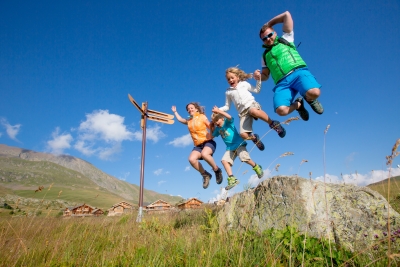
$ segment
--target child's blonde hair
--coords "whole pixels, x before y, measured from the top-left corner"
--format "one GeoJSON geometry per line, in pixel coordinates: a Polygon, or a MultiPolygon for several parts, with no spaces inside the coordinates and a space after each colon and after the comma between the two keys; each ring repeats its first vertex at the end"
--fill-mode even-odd
{"type": "Polygon", "coordinates": [[[220,119],[224,119],[225,118],[222,114],[218,113],[212,113],[211,118],[214,123],[220,119]]]}
{"type": "Polygon", "coordinates": [[[226,76],[228,73],[232,73],[234,74],[238,77],[240,81],[246,81],[248,79],[252,78],[253,75],[252,74],[248,74],[246,73],[242,70],[237,67],[231,67],[226,70],[226,76]]]}
{"type": "Polygon", "coordinates": [[[197,109],[200,114],[204,114],[204,110],[205,110],[203,106],[199,106],[201,105],[197,102],[191,102],[186,105],[186,110],[188,110],[188,106],[191,105],[192,105],[197,109]]]}

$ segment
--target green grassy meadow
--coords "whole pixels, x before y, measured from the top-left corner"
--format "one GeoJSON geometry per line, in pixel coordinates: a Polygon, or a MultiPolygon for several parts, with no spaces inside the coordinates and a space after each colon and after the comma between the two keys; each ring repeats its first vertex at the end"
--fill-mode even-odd
{"type": "MultiPolygon", "coordinates": [[[[220,231],[216,217],[217,209],[210,207],[204,209],[188,212],[170,213],[159,215],[149,215],[145,214],[141,223],[136,223],[136,215],[117,217],[103,217],[65,218],[52,216],[0,218],[0,243],[3,249],[0,250],[0,266],[7,266],[200,266],[369,266],[387,266],[388,258],[385,254],[386,249],[385,240],[377,240],[376,245],[358,252],[351,252],[331,244],[327,241],[301,235],[294,229],[289,227],[279,231],[271,229],[262,233],[229,231],[220,231]]],[[[393,250],[400,248],[399,240],[391,244],[393,250]]],[[[393,257],[391,266],[398,266],[398,258],[393,257]]]]}

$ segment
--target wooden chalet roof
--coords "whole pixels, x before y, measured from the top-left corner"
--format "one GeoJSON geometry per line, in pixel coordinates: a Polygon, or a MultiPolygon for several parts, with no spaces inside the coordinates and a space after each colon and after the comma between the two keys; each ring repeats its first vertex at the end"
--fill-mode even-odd
{"type": "Polygon", "coordinates": [[[115,208],[116,207],[121,206],[125,208],[133,208],[133,205],[125,201],[122,201],[118,203],[113,205],[111,208],[115,208]]]}
{"type": "Polygon", "coordinates": [[[68,209],[73,210],[83,206],[87,206],[92,209],[96,209],[96,207],[93,207],[85,203],[82,204],[78,205],[77,205],[73,207],[69,207],[68,209]]]}
{"type": "Polygon", "coordinates": [[[171,204],[163,200],[160,199],[146,206],[147,207],[153,207],[158,205],[156,204],[165,204],[171,206],[171,204]]]}
{"type": "Polygon", "coordinates": [[[178,206],[183,205],[192,201],[195,201],[201,204],[204,203],[202,201],[198,199],[193,197],[194,198],[191,198],[183,202],[178,204],[178,206]]]}

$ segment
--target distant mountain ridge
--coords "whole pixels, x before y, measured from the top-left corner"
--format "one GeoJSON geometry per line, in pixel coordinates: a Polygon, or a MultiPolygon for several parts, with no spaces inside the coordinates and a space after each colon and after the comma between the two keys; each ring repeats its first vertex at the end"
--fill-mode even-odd
{"type": "MultiPolygon", "coordinates": [[[[81,173],[92,181],[97,185],[105,189],[114,194],[118,195],[127,200],[137,202],[139,193],[139,186],[123,181],[105,173],[98,169],[90,163],[81,159],[67,155],[56,155],[18,148],[0,144],[0,156],[3,157],[18,158],[30,161],[45,161],[54,163],[64,167],[81,173]]],[[[175,203],[181,200],[181,197],[167,195],[144,189],[144,201],[151,202],[161,198],[166,201],[175,203]]]]}

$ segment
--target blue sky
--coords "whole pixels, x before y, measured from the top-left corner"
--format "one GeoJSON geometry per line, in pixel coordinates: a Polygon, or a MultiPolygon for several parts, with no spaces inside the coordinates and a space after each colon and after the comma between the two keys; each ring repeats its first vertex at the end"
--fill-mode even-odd
{"type": "MultiPolygon", "coordinates": [[[[295,42],[313,74],[322,85],[320,100],[326,111],[320,116],[310,111],[310,121],[295,121],[286,126],[287,136],[281,140],[264,122],[256,121],[252,127],[263,139],[266,148],[262,153],[256,149],[251,151],[251,159],[263,166],[266,176],[298,174],[305,178],[322,179],[325,170],[329,181],[343,182],[342,175],[346,181],[361,185],[387,178],[386,158],[400,134],[399,113],[400,90],[399,1],[213,1],[0,1],[0,143],[44,152],[63,153],[82,158],[109,174],[139,185],[141,145],[140,115],[127,98],[129,92],[139,104],[147,100],[150,109],[172,114],[171,106],[176,105],[180,115],[186,115],[185,107],[188,102],[199,101],[206,109],[206,115],[210,116],[212,107],[224,105],[224,92],[228,85],[225,79],[225,68],[238,65],[248,73],[261,67],[262,44],[258,37],[259,28],[273,16],[289,10],[294,20],[295,42]],[[279,157],[286,152],[293,152],[293,156],[279,157]],[[327,125],[331,126],[324,136],[327,125]]],[[[193,146],[186,126],[176,121],[172,126],[148,121],[145,170],[145,188],[168,194],[199,198],[206,202],[219,196],[221,187],[212,180],[209,188],[204,191],[200,175],[190,167],[187,158],[193,146]]],[[[281,117],[274,113],[272,105],[273,81],[263,82],[261,93],[254,96],[273,119],[283,121],[297,114],[281,117]]],[[[232,192],[240,192],[250,183],[254,185],[258,180],[249,167],[236,160],[232,170],[241,182],[232,192]]],[[[226,148],[219,137],[214,158],[219,162],[226,148]]],[[[237,112],[232,108],[230,112],[238,122],[237,112]]],[[[276,30],[281,34],[281,25],[276,25],[276,30]]],[[[400,174],[398,167],[391,174],[400,174]]],[[[400,163],[396,157],[394,166],[400,163]]]]}

